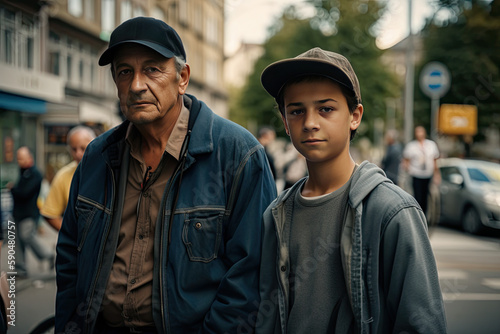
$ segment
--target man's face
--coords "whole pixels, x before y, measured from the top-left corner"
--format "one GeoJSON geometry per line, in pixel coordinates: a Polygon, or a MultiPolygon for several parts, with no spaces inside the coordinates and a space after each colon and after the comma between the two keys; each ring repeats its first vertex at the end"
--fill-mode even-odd
{"type": "Polygon", "coordinates": [[[26,169],[32,167],[34,162],[32,157],[28,150],[24,148],[20,148],[17,152],[17,160],[18,164],[21,169],[26,169]]]}
{"type": "Polygon", "coordinates": [[[426,132],[425,128],[419,126],[415,128],[415,137],[418,141],[422,141],[426,139],[426,132]]]}
{"type": "Polygon", "coordinates": [[[117,51],[112,64],[114,71],[114,80],[117,86],[121,109],[126,118],[135,124],[148,124],[162,119],[178,104],[182,101],[181,95],[185,94],[189,79],[189,68],[187,67],[183,70],[178,78],[173,58],[168,59],[153,50],[138,44],[126,44],[117,51]]]}
{"type": "Polygon", "coordinates": [[[73,133],[69,139],[69,147],[70,153],[74,161],[78,163],[82,160],[85,150],[88,145],[92,139],[89,134],[85,131],[78,131],[73,133]]]}
{"type": "Polygon", "coordinates": [[[362,116],[363,109],[361,105],[351,114],[348,108],[347,101],[338,84],[327,78],[316,78],[310,80],[293,84],[286,88],[284,94],[284,106],[285,114],[283,118],[286,130],[290,136],[293,144],[300,153],[305,156],[309,163],[328,162],[334,160],[343,154],[349,154],[350,132],[359,126],[362,116]]]}

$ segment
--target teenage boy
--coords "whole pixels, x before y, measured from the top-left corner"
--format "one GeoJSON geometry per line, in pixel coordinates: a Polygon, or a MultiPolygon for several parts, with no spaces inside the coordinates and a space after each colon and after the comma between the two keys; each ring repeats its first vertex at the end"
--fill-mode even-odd
{"type": "Polygon", "coordinates": [[[357,165],[349,154],[349,147],[363,116],[359,83],[355,73],[347,59],[336,53],[314,48],[294,58],[276,62],[267,67],[262,74],[261,81],[268,93],[274,97],[279,107],[286,131],[297,150],[306,158],[309,175],[281,194],[264,213],[265,230],[260,278],[261,300],[256,331],[266,333],[446,333],[446,321],[435,261],[427,234],[425,216],[415,200],[387,179],[382,170],[375,165],[366,161],[357,165]]]}

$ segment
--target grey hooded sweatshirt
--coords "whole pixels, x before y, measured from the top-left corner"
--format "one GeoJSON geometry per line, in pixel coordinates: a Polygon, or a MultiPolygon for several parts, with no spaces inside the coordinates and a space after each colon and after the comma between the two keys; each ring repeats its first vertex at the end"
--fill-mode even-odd
{"type": "MultiPolygon", "coordinates": [[[[343,270],[350,300],[359,333],[430,333],[434,334],[446,333],[446,319],[436,265],[428,236],[425,216],[414,198],[390,181],[379,167],[366,161],[361,163],[353,175],[348,202],[348,214],[341,233],[341,249],[343,270]]],[[[272,202],[264,214],[263,246],[260,277],[260,292],[261,300],[256,325],[256,333],[287,333],[287,319],[289,311],[289,238],[284,228],[285,216],[284,202],[296,187],[301,187],[306,179],[302,179],[272,202]]]]}

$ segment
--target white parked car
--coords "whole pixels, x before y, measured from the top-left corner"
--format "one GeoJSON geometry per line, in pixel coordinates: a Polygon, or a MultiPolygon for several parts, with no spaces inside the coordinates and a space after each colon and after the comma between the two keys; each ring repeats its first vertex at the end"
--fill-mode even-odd
{"type": "Polygon", "coordinates": [[[486,227],[500,229],[500,164],[486,161],[452,158],[438,160],[442,178],[441,184],[439,188],[440,196],[440,222],[461,226],[467,232],[475,234],[482,232],[486,227]]]}

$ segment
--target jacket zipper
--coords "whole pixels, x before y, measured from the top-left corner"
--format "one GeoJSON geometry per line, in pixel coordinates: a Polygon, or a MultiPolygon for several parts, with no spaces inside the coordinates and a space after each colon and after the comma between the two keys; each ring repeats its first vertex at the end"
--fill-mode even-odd
{"type": "MultiPolygon", "coordinates": [[[[87,320],[89,316],[90,310],[91,312],[91,307],[95,293],[95,288],[100,272],[102,268],[102,262],[103,254],[104,253],[100,252],[99,266],[98,266],[96,274],[95,274],[91,290],[92,292],[90,296],[87,310],[85,318],[87,320]]],[[[108,221],[109,221],[105,235],[105,237],[100,245],[102,249],[104,245],[109,236],[110,229],[113,216],[113,212],[112,209],[108,221]]],[[[107,165],[111,172],[111,175],[113,192],[111,200],[112,206],[114,202],[114,195],[116,191],[113,170],[107,165]]],[[[84,333],[89,333],[89,326],[91,322],[87,322],[85,328],[84,333]]],[[[94,316],[97,317],[97,314],[94,316]]]]}

